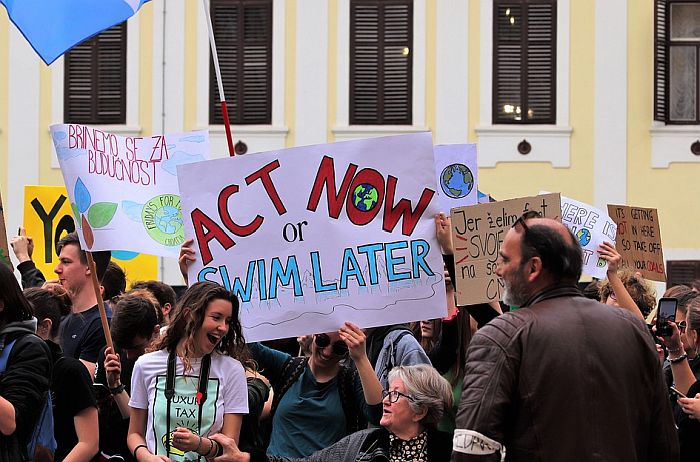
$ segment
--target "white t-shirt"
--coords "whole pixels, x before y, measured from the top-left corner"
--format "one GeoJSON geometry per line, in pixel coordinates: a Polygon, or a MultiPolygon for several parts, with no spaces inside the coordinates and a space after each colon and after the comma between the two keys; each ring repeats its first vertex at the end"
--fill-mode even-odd
{"type": "MultiPolygon", "coordinates": [[[[240,362],[230,357],[216,353],[212,353],[206,400],[202,406],[201,429],[198,425],[199,409],[196,400],[201,362],[200,358],[191,360],[191,370],[183,377],[184,366],[179,356],[176,360],[175,395],[171,402],[170,430],[167,429],[167,402],[165,394],[168,354],[164,349],[141,356],[136,362],[132,374],[131,395],[129,405],[134,408],[149,410],[146,428],[146,444],[153,454],[166,454],[166,437],[172,438],[172,431],[177,427],[184,427],[203,437],[220,432],[223,426],[224,414],[248,414],[247,383],[244,370],[240,362]]],[[[193,452],[183,453],[171,446],[169,456],[174,461],[197,460],[197,454],[193,452]]]]}

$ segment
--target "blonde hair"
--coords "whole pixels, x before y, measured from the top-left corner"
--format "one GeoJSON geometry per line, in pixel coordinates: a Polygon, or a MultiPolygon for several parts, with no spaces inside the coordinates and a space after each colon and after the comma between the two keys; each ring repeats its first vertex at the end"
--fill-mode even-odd
{"type": "MultiPolygon", "coordinates": [[[[636,276],[635,272],[628,268],[625,268],[618,271],[618,275],[622,281],[624,286],[642,313],[645,318],[654,308],[656,304],[656,296],[654,288],[645,280],[636,276]]],[[[610,283],[606,278],[601,284],[599,289],[602,303],[614,292],[610,283]]]]}

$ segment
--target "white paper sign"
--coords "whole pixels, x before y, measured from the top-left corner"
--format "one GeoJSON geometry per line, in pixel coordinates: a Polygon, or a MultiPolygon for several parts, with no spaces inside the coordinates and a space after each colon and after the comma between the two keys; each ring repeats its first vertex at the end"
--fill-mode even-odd
{"type": "Polygon", "coordinates": [[[438,188],[438,203],[442,212],[449,213],[451,208],[477,204],[478,200],[477,185],[477,151],[476,144],[454,144],[450,145],[434,145],[435,168],[438,188]]]}
{"type": "Polygon", "coordinates": [[[118,136],[89,126],[70,124],[57,124],[50,127],[54,145],[70,200],[81,245],[85,250],[123,250],[176,258],[184,238],[184,232],[176,174],[177,165],[206,160],[209,156],[209,137],[206,131],[142,137],[128,137],[118,136]]]}
{"type": "Polygon", "coordinates": [[[189,267],[189,282],[208,280],[221,284],[234,291],[241,301],[241,316],[245,337],[248,342],[336,330],[347,320],[368,327],[446,316],[446,304],[441,253],[435,237],[434,216],[439,210],[434,201],[435,177],[430,133],[293,148],[274,152],[258,153],[180,166],[178,172],[187,237],[194,237],[197,261],[189,267]]]}
{"type": "Polygon", "coordinates": [[[601,279],[606,278],[607,262],[598,256],[598,247],[605,241],[615,244],[617,226],[607,213],[595,207],[561,195],[562,222],[570,229],[583,248],[583,273],[601,279]]]}

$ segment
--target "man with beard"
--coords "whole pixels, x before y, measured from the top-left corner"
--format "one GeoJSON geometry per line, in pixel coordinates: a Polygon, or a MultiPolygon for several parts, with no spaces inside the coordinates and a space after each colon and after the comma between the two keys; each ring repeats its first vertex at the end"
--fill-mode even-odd
{"type": "Polygon", "coordinates": [[[643,322],[624,310],[614,309],[584,297],[577,287],[582,268],[582,251],[576,239],[563,224],[530,212],[522,216],[507,234],[500,250],[497,273],[505,283],[505,302],[521,309],[497,317],[475,334],[469,346],[462,396],[457,418],[452,461],[500,460],[503,455],[507,461],[590,460],[667,461],[678,459],[678,442],[654,344],[643,322]]]}

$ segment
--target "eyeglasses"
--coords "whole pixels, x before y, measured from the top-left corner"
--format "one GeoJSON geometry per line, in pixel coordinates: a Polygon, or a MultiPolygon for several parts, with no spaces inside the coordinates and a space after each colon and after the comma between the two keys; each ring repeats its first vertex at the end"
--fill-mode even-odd
{"type": "MultiPolygon", "coordinates": [[[[348,352],[348,347],[346,343],[342,341],[337,341],[332,344],[332,351],[334,355],[339,356],[345,356],[348,352]]],[[[314,342],[316,346],[323,349],[330,345],[331,345],[330,337],[326,334],[316,334],[314,338],[314,342]]]]}
{"type": "Polygon", "coordinates": [[[519,224],[521,225],[526,235],[528,233],[529,229],[526,224],[526,220],[537,218],[542,218],[542,214],[537,211],[531,210],[523,213],[516,221],[512,226],[513,229],[519,224]]]}
{"type": "Polygon", "coordinates": [[[687,325],[686,321],[682,321],[677,324],[677,326],[678,328],[681,333],[685,332],[687,325]]]}
{"type": "Polygon", "coordinates": [[[389,403],[396,403],[400,397],[404,397],[410,401],[415,402],[414,398],[410,396],[400,392],[397,390],[382,390],[382,400],[389,398],[389,403]]]}

